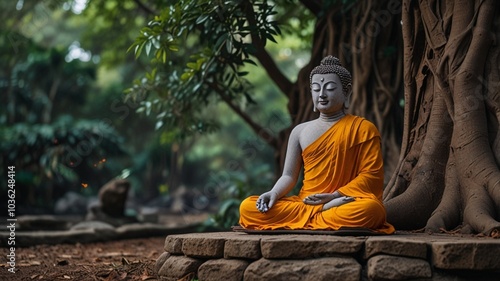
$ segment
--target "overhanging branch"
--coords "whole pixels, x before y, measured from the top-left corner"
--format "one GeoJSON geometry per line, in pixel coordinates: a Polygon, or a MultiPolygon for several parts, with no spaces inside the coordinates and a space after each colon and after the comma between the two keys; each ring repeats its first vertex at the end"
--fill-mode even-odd
{"type": "MultiPolygon", "coordinates": [[[[253,33],[252,32],[251,36],[253,44],[257,50],[255,56],[266,71],[268,75],[275,83],[279,87],[283,94],[287,95],[290,91],[293,85],[291,81],[283,74],[277,66],[274,61],[265,48],[265,44],[260,37],[253,33]]],[[[244,9],[250,26],[257,26],[255,15],[253,8],[251,4],[245,1],[244,5],[244,9]]]]}
{"type": "Polygon", "coordinates": [[[134,1],[138,6],[138,7],[144,11],[148,14],[150,14],[154,15],[158,14],[158,12],[151,8],[147,6],[139,0],[134,0],[134,1]]]}
{"type": "Polygon", "coordinates": [[[241,108],[234,104],[230,97],[214,83],[210,83],[209,85],[211,89],[213,89],[230,108],[237,114],[251,127],[254,132],[268,144],[275,149],[278,149],[278,142],[275,136],[273,136],[270,132],[250,118],[248,114],[241,110],[241,108]]]}
{"type": "Polygon", "coordinates": [[[318,15],[322,10],[321,6],[320,1],[306,0],[300,0],[301,3],[309,10],[315,15],[318,16],[318,15]]]}

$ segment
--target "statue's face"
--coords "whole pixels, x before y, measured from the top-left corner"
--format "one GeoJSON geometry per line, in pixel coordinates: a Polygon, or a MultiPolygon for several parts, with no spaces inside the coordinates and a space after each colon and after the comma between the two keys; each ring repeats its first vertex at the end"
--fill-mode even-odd
{"type": "Polygon", "coordinates": [[[333,114],[343,110],[346,97],[343,91],[342,84],[340,79],[338,75],[332,73],[330,74],[314,74],[312,77],[311,90],[313,102],[318,111],[324,114],[333,114]]]}

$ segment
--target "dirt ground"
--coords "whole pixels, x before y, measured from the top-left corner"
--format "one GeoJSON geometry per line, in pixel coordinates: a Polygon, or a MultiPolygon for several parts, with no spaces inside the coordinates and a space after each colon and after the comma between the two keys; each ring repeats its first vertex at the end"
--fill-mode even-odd
{"type": "Polygon", "coordinates": [[[16,248],[16,273],[9,273],[8,266],[5,261],[8,249],[0,248],[3,261],[0,267],[0,280],[80,280],[84,281],[101,280],[111,281],[118,280],[156,280],[153,271],[156,259],[163,251],[165,236],[148,238],[112,241],[109,242],[71,245],[67,244],[53,245],[41,245],[25,248],[16,248]]]}
{"type": "MultiPolygon", "coordinates": [[[[7,257],[9,253],[8,248],[0,248],[0,281],[21,280],[67,280],[86,281],[103,280],[107,281],[124,280],[130,281],[141,280],[158,280],[154,275],[153,271],[156,260],[164,251],[164,244],[166,236],[134,239],[109,241],[96,243],[74,244],[40,245],[29,247],[15,247],[16,263],[16,272],[12,273],[8,271],[9,267],[7,257]]],[[[201,223],[209,218],[210,213],[198,213],[194,214],[161,214],[158,223],[175,228],[190,224],[201,223]]]]}

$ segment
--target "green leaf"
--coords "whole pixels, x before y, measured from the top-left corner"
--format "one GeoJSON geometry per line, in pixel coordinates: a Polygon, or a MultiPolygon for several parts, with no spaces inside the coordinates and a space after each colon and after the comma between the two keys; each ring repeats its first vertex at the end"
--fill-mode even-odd
{"type": "Polygon", "coordinates": [[[181,80],[185,82],[186,81],[190,79],[193,75],[194,74],[190,72],[186,72],[181,75],[181,80]]]}
{"type": "Polygon", "coordinates": [[[233,44],[231,39],[227,39],[229,40],[226,40],[226,49],[228,53],[232,53],[233,48],[233,44]]]}
{"type": "Polygon", "coordinates": [[[199,88],[203,85],[201,83],[197,83],[193,88],[193,92],[195,92],[199,90],[199,88]]]}
{"type": "Polygon", "coordinates": [[[160,120],[156,122],[155,126],[155,130],[156,130],[160,129],[163,125],[163,121],[161,120],[160,120]]]}
{"type": "Polygon", "coordinates": [[[198,69],[198,65],[197,64],[192,62],[188,62],[187,65],[187,67],[191,69],[196,70],[198,69]]]}
{"type": "Polygon", "coordinates": [[[208,15],[203,15],[199,16],[196,20],[196,24],[200,24],[204,22],[208,19],[210,15],[206,14],[208,15]]]}
{"type": "Polygon", "coordinates": [[[166,52],[162,49],[158,50],[155,53],[155,58],[158,60],[162,60],[164,52],[166,52]]]}
{"type": "Polygon", "coordinates": [[[253,60],[249,59],[245,59],[244,61],[243,59],[243,62],[251,64],[257,66],[257,65],[253,60]]]}
{"type": "Polygon", "coordinates": [[[158,37],[152,39],[152,42],[155,48],[158,49],[161,47],[160,40],[160,35],[156,36],[158,37]]]}
{"type": "Polygon", "coordinates": [[[226,39],[227,41],[228,35],[227,33],[223,33],[217,40],[214,46],[216,50],[217,49],[225,42],[226,39]]]}
{"type": "Polygon", "coordinates": [[[136,53],[135,59],[136,58],[137,60],[140,55],[145,44],[144,43],[140,43],[142,44],[138,45],[138,49],[137,47],[135,51],[136,53]]]}
{"type": "Polygon", "coordinates": [[[266,34],[267,39],[268,39],[273,42],[276,43],[277,43],[277,42],[271,34],[266,34]]]}
{"type": "Polygon", "coordinates": [[[165,63],[166,63],[167,57],[167,52],[165,51],[163,51],[162,56],[162,62],[165,63]]]}
{"type": "Polygon", "coordinates": [[[151,49],[152,44],[151,41],[148,41],[146,44],[146,54],[148,57],[151,49]]]}

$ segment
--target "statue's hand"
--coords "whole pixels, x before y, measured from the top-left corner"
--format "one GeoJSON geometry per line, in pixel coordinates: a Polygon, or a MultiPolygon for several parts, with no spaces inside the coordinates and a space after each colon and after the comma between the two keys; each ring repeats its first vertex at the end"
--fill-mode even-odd
{"type": "Polygon", "coordinates": [[[278,198],[277,193],[272,191],[271,191],[261,194],[256,202],[256,206],[259,211],[264,213],[268,211],[274,204],[278,198]]]}
{"type": "Polygon", "coordinates": [[[303,199],[303,201],[305,204],[314,205],[318,205],[327,203],[336,198],[336,196],[332,193],[319,193],[321,194],[316,194],[310,195],[303,199]]]}

